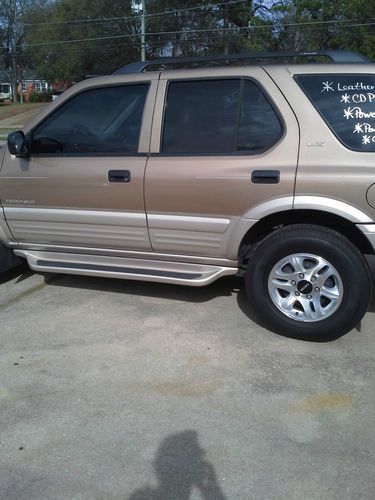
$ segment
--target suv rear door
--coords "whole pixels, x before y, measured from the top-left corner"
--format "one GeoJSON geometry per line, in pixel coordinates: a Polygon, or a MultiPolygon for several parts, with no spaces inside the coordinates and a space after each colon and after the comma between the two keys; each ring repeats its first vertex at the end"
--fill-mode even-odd
{"type": "Polygon", "coordinates": [[[248,217],[255,206],[285,197],[285,208],[292,208],[294,184],[296,171],[299,139],[298,126],[293,113],[280,91],[261,67],[243,68],[166,71],[161,76],[156,103],[150,158],[147,165],[145,180],[145,199],[151,243],[154,251],[235,259],[238,249],[229,244],[233,232],[242,219],[248,217]]]}

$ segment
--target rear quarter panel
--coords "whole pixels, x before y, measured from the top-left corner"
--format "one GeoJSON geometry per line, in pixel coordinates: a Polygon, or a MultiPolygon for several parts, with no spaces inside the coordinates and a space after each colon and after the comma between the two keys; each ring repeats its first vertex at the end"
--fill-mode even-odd
{"type": "MultiPolygon", "coordinates": [[[[301,140],[295,192],[295,207],[299,207],[299,200],[303,197],[306,206],[306,196],[313,196],[316,206],[310,208],[327,207],[327,211],[335,212],[335,205],[330,202],[325,202],[324,198],[345,203],[349,213],[352,207],[361,212],[363,220],[355,220],[366,223],[375,221],[375,210],[367,203],[366,194],[369,188],[375,181],[375,153],[356,152],[347,148],[338,140],[305,94],[295,81],[293,77],[298,74],[348,74],[358,75],[359,79],[361,74],[375,74],[375,64],[325,65],[304,65],[284,67],[278,66],[265,68],[293,107],[299,123],[301,140]]],[[[332,105],[339,105],[339,102],[333,101],[332,105]]]]}

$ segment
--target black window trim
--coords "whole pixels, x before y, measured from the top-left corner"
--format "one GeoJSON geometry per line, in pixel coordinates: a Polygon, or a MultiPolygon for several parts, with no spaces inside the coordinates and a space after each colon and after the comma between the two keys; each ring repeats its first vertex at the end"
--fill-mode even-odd
{"type": "MultiPolygon", "coordinates": [[[[168,80],[164,95],[163,114],[162,119],[158,153],[150,153],[151,157],[187,157],[224,156],[232,157],[233,156],[254,156],[263,154],[276,146],[282,141],[286,134],[287,127],[284,119],[275,102],[260,82],[253,77],[241,75],[232,75],[228,76],[216,77],[217,76],[209,77],[181,78],[172,78],[168,80]],[[228,80],[240,80],[240,95],[239,104],[237,112],[240,113],[240,105],[243,94],[244,80],[252,81],[258,88],[275,113],[280,124],[281,130],[280,134],[277,139],[273,142],[271,146],[253,152],[249,151],[236,151],[220,153],[214,152],[167,153],[162,151],[164,131],[164,127],[167,105],[167,100],[170,83],[179,82],[202,81],[211,81],[228,80]]],[[[238,143],[239,125],[239,115],[236,120],[235,143],[238,143]]]]}
{"type": "Polygon", "coordinates": [[[350,151],[355,153],[370,154],[374,154],[375,151],[368,151],[361,149],[356,149],[347,145],[338,135],[328,121],[323,115],[317,106],[307,93],[302,86],[298,81],[298,77],[311,76],[323,77],[336,76],[367,76],[375,78],[375,74],[373,73],[343,72],[345,73],[333,73],[326,72],[322,73],[304,73],[294,74],[293,77],[294,80],[303,94],[310,102],[314,108],[331,131],[334,136],[341,145],[350,151]]]}
{"type": "Polygon", "coordinates": [[[151,85],[151,80],[143,80],[145,81],[123,82],[119,83],[103,84],[85,88],[76,93],[73,94],[62,102],[54,109],[49,113],[28,132],[26,136],[30,153],[30,157],[43,158],[49,158],[88,157],[137,157],[148,156],[150,153],[139,152],[139,143],[142,132],[146,105],[151,85]],[[50,117],[54,114],[72,99],[88,91],[105,88],[129,86],[134,86],[137,85],[144,85],[148,87],[145,100],[139,134],[138,140],[137,151],[132,153],[108,152],[92,152],[82,153],[78,152],[64,153],[33,153],[31,147],[33,139],[33,135],[35,130],[50,117]]]}

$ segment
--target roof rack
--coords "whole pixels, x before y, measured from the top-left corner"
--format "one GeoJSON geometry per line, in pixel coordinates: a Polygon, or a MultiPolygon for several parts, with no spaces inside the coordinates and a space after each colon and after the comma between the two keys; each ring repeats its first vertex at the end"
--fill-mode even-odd
{"type": "Polygon", "coordinates": [[[119,69],[112,74],[116,75],[136,73],[145,71],[148,68],[154,66],[166,66],[174,64],[201,63],[207,62],[220,63],[230,63],[230,61],[241,60],[261,59],[284,58],[307,57],[319,57],[323,56],[327,57],[334,63],[369,63],[369,60],[356,52],[340,50],[320,50],[318,51],[288,52],[265,52],[238,54],[229,55],[223,54],[211,56],[185,57],[178,57],[176,58],[168,57],[147,61],[131,63],[119,69]]]}

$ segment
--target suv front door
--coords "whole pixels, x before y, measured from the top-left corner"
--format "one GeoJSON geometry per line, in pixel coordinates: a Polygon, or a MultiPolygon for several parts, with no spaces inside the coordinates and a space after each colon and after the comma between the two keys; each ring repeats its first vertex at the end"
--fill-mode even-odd
{"type": "Polygon", "coordinates": [[[145,186],[146,209],[152,246],[155,251],[220,258],[236,259],[238,247],[232,244],[232,234],[243,218],[252,218],[250,209],[268,201],[283,198],[283,208],[292,209],[298,151],[299,135],[297,121],[289,105],[277,87],[262,68],[228,68],[179,72],[177,78],[175,72],[164,72],[160,81],[154,116],[154,126],[151,144],[151,155],[146,169],[145,186]]]}
{"type": "Polygon", "coordinates": [[[82,85],[82,89],[76,92],[72,90],[69,96],[30,131],[31,156],[25,160],[7,155],[2,172],[2,188],[1,197],[7,222],[17,242],[29,248],[72,247],[131,250],[150,250],[144,205],[143,181],[150,137],[152,111],[156,95],[157,77],[137,75],[135,82],[129,80],[108,84],[104,79],[95,86],[90,82],[82,85]]]}

